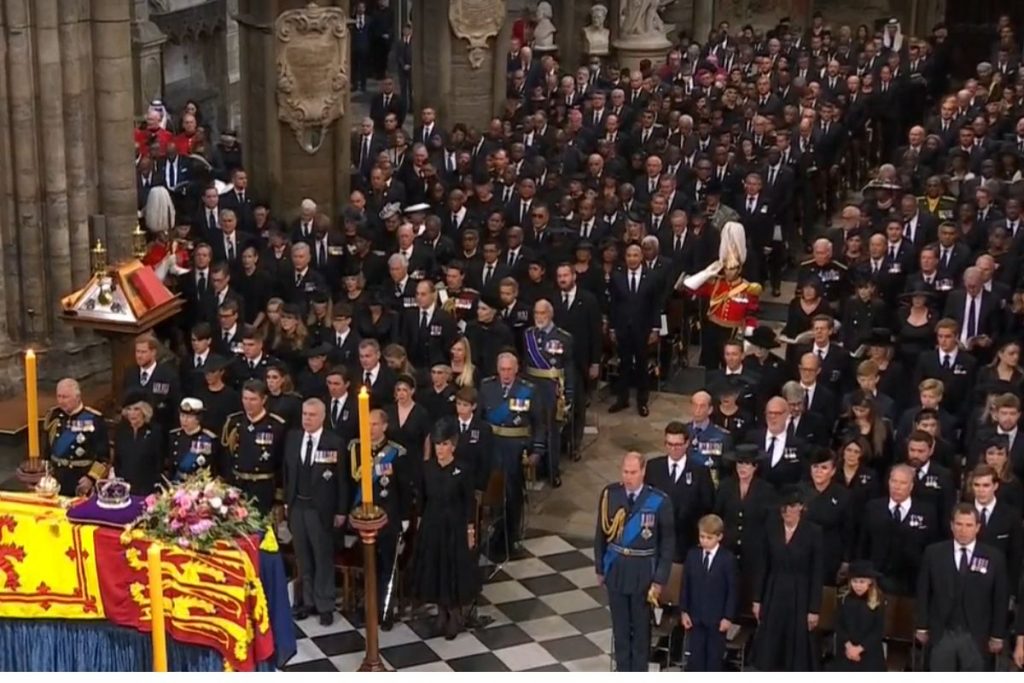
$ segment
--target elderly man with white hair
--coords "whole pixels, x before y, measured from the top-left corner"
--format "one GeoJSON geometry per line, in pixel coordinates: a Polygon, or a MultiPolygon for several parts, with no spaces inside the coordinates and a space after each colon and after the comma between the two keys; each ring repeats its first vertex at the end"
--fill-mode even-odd
{"type": "Polygon", "coordinates": [[[56,389],[56,405],[47,412],[43,425],[46,436],[43,456],[49,460],[52,475],[59,481],[61,496],[87,495],[97,481],[105,477],[109,464],[109,442],[106,423],[101,411],[84,405],[80,385],[75,379],[65,378],[58,382],[56,389]]]}
{"type": "Polygon", "coordinates": [[[311,244],[315,238],[314,234],[315,230],[315,222],[318,208],[316,202],[312,199],[307,197],[303,199],[300,205],[300,215],[292,222],[291,237],[293,243],[304,242],[311,244]]]}
{"type": "Polygon", "coordinates": [[[827,300],[834,305],[841,304],[850,293],[850,275],[845,264],[834,259],[834,249],[833,242],[827,238],[818,238],[813,244],[811,258],[802,261],[798,273],[798,283],[803,283],[811,277],[816,277],[822,282],[822,293],[827,300]]]}

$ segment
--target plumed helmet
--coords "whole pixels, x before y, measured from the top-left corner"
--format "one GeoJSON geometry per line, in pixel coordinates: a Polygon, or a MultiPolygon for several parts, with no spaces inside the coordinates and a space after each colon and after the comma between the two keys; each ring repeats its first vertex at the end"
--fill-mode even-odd
{"type": "Polygon", "coordinates": [[[745,263],[747,256],[747,249],[745,231],[742,223],[731,221],[724,224],[721,231],[719,257],[724,267],[740,267],[745,263]]]}
{"type": "Polygon", "coordinates": [[[166,232],[175,226],[175,208],[169,191],[164,186],[155,186],[150,189],[144,209],[145,224],[148,231],[158,234],[166,232]]]}

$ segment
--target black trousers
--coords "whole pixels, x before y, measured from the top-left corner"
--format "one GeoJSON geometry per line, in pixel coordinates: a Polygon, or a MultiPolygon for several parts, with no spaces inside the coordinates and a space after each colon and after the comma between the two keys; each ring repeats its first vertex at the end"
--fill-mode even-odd
{"type": "Polygon", "coordinates": [[[620,363],[617,392],[618,400],[622,402],[628,402],[631,387],[636,389],[638,403],[642,405],[647,404],[649,397],[649,376],[648,369],[649,349],[647,340],[650,330],[636,330],[631,327],[624,330],[616,330],[616,341],[620,363]]]}
{"type": "Polygon", "coordinates": [[[617,672],[647,672],[650,648],[650,609],[645,593],[622,593],[608,589],[613,635],[613,643],[617,672]]]}
{"type": "Polygon", "coordinates": [[[695,624],[688,634],[688,657],[685,670],[698,672],[721,671],[726,642],[725,634],[718,630],[717,624],[712,626],[695,624]]]}
{"type": "Polygon", "coordinates": [[[394,612],[398,596],[397,546],[401,525],[401,520],[390,520],[384,529],[379,533],[376,544],[377,551],[378,605],[379,614],[382,619],[387,617],[386,606],[388,612],[394,612]],[[391,593],[390,600],[387,599],[390,584],[391,593]]]}
{"type": "Polygon", "coordinates": [[[310,502],[297,501],[289,510],[288,523],[291,532],[302,585],[302,605],[316,609],[317,614],[328,614],[334,612],[336,595],[333,558],[333,528],[324,525],[322,517],[310,502]]]}

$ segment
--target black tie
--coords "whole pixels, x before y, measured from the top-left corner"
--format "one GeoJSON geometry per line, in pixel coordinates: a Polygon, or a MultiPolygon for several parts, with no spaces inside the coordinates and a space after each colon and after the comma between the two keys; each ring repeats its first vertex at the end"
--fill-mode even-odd
{"type": "Polygon", "coordinates": [[[771,188],[775,183],[776,173],[776,169],[772,168],[769,172],[768,184],[771,188]]]}
{"type": "Polygon", "coordinates": [[[768,455],[770,460],[774,460],[774,452],[776,447],[777,441],[777,437],[773,435],[770,438],[768,449],[768,455]]]}
{"type": "Polygon", "coordinates": [[[326,250],[323,241],[318,241],[318,264],[322,267],[325,265],[327,260],[326,255],[326,250]]]}
{"type": "Polygon", "coordinates": [[[340,416],[340,399],[336,398],[333,400],[332,413],[332,424],[337,424],[339,420],[340,416]]]}
{"type": "Polygon", "coordinates": [[[207,287],[207,278],[205,272],[201,272],[198,279],[197,288],[197,299],[201,299],[203,294],[205,294],[207,287]]]}
{"type": "Polygon", "coordinates": [[[675,251],[677,252],[681,251],[682,247],[682,241],[683,241],[681,236],[677,236],[675,240],[675,251]]]}
{"type": "Polygon", "coordinates": [[[250,373],[254,372],[256,368],[256,363],[253,359],[249,359],[248,364],[248,368],[249,366],[250,373]]]}
{"type": "Polygon", "coordinates": [[[569,306],[569,293],[564,291],[563,296],[563,303],[566,308],[570,307],[569,306]]]}
{"type": "Polygon", "coordinates": [[[234,242],[229,238],[227,242],[227,250],[226,248],[227,256],[227,260],[232,262],[235,258],[235,253],[234,242]]]}
{"type": "Polygon", "coordinates": [[[313,443],[312,436],[308,434],[307,438],[305,450],[304,463],[307,467],[312,464],[313,454],[313,443]]]}
{"type": "Polygon", "coordinates": [[[194,367],[198,369],[202,367],[203,363],[202,364],[202,359],[200,356],[196,356],[195,359],[194,367]]]}
{"type": "Polygon", "coordinates": [[[208,213],[208,229],[212,231],[217,229],[217,223],[215,213],[215,211],[211,209],[208,213]]]}
{"type": "Polygon", "coordinates": [[[984,529],[988,522],[989,516],[989,512],[987,507],[983,507],[981,511],[980,518],[981,528],[984,529]]]}
{"type": "Polygon", "coordinates": [[[363,146],[361,159],[360,163],[362,165],[366,163],[370,156],[370,136],[366,135],[363,140],[363,146]]]}
{"type": "Polygon", "coordinates": [[[628,496],[628,504],[630,508],[632,508],[635,502],[636,496],[634,493],[629,493],[628,496]]]}
{"type": "Polygon", "coordinates": [[[965,576],[969,574],[969,565],[968,550],[966,546],[961,546],[960,551],[960,556],[958,570],[961,576],[965,576]]]}
{"type": "Polygon", "coordinates": [[[493,273],[493,264],[488,264],[485,269],[482,281],[485,286],[489,281],[493,273]]]}
{"type": "Polygon", "coordinates": [[[468,430],[468,423],[464,422],[461,422],[461,433],[465,434],[468,430]]]}
{"type": "Polygon", "coordinates": [[[677,480],[677,473],[678,463],[672,463],[671,468],[670,475],[674,484],[677,480]]]}
{"type": "Polygon", "coordinates": [[[893,520],[897,523],[902,523],[901,509],[899,505],[894,505],[892,512],[892,516],[893,520]]]}
{"type": "Polygon", "coordinates": [[[427,328],[429,324],[428,315],[427,311],[422,311],[421,315],[420,324],[420,331],[421,335],[425,335],[427,328]]]}
{"type": "Polygon", "coordinates": [[[711,553],[708,551],[704,551],[703,565],[705,572],[710,572],[711,557],[711,553]]]}
{"type": "Polygon", "coordinates": [[[977,332],[976,305],[976,301],[974,298],[970,298],[968,302],[969,311],[968,309],[967,328],[967,338],[970,339],[976,336],[977,332]]]}
{"type": "Polygon", "coordinates": [[[949,354],[943,354],[942,367],[946,370],[951,370],[951,362],[949,354]]]}
{"type": "Polygon", "coordinates": [[[364,385],[369,388],[372,384],[372,377],[371,372],[367,371],[366,371],[364,375],[364,385]]]}

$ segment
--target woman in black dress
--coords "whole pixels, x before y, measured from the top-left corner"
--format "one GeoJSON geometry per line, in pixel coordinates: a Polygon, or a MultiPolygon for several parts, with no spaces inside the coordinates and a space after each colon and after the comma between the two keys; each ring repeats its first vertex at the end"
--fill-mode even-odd
{"type": "Polygon", "coordinates": [[[131,494],[145,496],[153,492],[160,481],[165,468],[166,452],[163,433],[159,425],[152,422],[153,408],[142,391],[131,391],[123,398],[121,415],[122,419],[115,428],[113,464],[116,475],[125,480],[131,485],[131,494]]]}
{"type": "Polygon", "coordinates": [[[272,355],[287,364],[294,377],[307,366],[304,354],[310,343],[310,336],[307,328],[302,319],[301,308],[296,304],[287,303],[283,306],[281,315],[280,324],[276,332],[275,344],[271,351],[272,355]]]}
{"type": "Polygon", "coordinates": [[[877,583],[878,575],[869,561],[851,562],[849,573],[850,581],[849,591],[843,596],[835,617],[836,655],[831,669],[839,671],[884,672],[886,668],[883,646],[885,623],[885,610],[884,601],[877,583]]]}
{"type": "Polygon", "coordinates": [[[891,398],[893,402],[893,414],[898,417],[906,407],[910,391],[908,377],[901,362],[897,359],[893,341],[892,331],[888,329],[876,329],[867,341],[868,347],[867,358],[875,362],[878,367],[879,375],[877,391],[891,398]]]}
{"type": "Polygon", "coordinates": [[[714,513],[723,519],[725,527],[723,543],[735,556],[740,570],[740,592],[739,615],[748,614],[754,597],[753,591],[756,559],[762,551],[765,524],[774,509],[776,494],[774,487],[755,475],[763,459],[756,445],[743,444],[724,454],[723,461],[734,464],[734,473],[722,480],[715,498],[714,513]]]}
{"type": "Polygon", "coordinates": [[[810,460],[810,481],[803,485],[802,493],[805,503],[804,520],[816,524],[821,530],[823,542],[823,581],[825,586],[837,586],[840,569],[852,554],[854,539],[850,492],[836,478],[837,467],[832,453],[828,448],[820,447],[812,452],[810,460]]]}
{"type": "Polygon", "coordinates": [[[933,291],[925,285],[920,288],[904,293],[900,297],[903,303],[897,314],[894,327],[896,332],[898,355],[904,366],[910,368],[915,367],[920,353],[935,347],[935,325],[939,319],[934,307],[935,296],[933,291]]]}
{"type": "MultiPolygon", "coordinates": [[[[1016,475],[1008,454],[1008,441],[1005,435],[994,434],[985,443],[982,461],[994,469],[999,479],[999,487],[997,493],[997,499],[1005,504],[1018,510],[1024,509],[1024,486],[1016,475]]],[[[965,500],[971,500],[966,494],[970,489],[970,480],[965,487],[965,500]]]]}
{"type": "Polygon", "coordinates": [[[388,419],[387,437],[405,448],[415,474],[414,481],[418,481],[427,449],[427,444],[432,424],[427,409],[414,401],[416,383],[412,376],[404,374],[397,377],[394,391],[395,403],[386,408],[388,419]]]}
{"type": "Polygon", "coordinates": [[[444,420],[435,427],[431,439],[434,455],[424,464],[421,495],[422,508],[413,560],[412,596],[417,602],[437,604],[439,625],[447,640],[453,640],[462,628],[462,611],[476,598],[480,585],[479,571],[472,550],[476,544],[474,483],[470,472],[459,467],[454,460],[458,429],[455,420],[444,420]]]}
{"type": "Polygon", "coordinates": [[[1024,374],[1020,367],[1020,360],[1021,344],[1017,339],[1007,338],[998,343],[995,356],[991,363],[979,369],[975,385],[979,389],[975,400],[982,400],[987,387],[998,384],[1019,397],[1022,397],[1022,387],[1024,387],[1024,374]]]}
{"type": "Polygon", "coordinates": [[[882,493],[879,477],[875,470],[865,465],[865,458],[869,448],[867,442],[857,433],[847,433],[841,437],[837,451],[839,455],[839,464],[838,481],[849,492],[852,527],[851,532],[854,539],[859,538],[860,521],[867,502],[882,493]]]}
{"type": "Polygon", "coordinates": [[[368,297],[366,308],[356,310],[355,327],[360,339],[374,339],[383,347],[398,339],[398,327],[399,321],[398,314],[389,307],[384,292],[377,291],[368,297]]]}
{"type": "Polygon", "coordinates": [[[821,530],[815,524],[802,520],[803,508],[802,493],[793,488],[783,496],[778,515],[770,519],[765,530],[764,550],[756,564],[754,616],[758,621],[753,653],[755,666],[760,671],[813,671],[818,669],[820,661],[815,641],[822,596],[823,555],[821,530]]]}
{"type": "Polygon", "coordinates": [[[893,462],[894,439],[892,426],[878,411],[874,397],[859,388],[852,393],[849,412],[839,420],[835,434],[852,434],[862,436],[868,447],[865,462],[882,476],[893,462]]]}
{"type": "Polygon", "coordinates": [[[342,284],[342,291],[338,299],[349,303],[357,314],[364,309],[370,297],[365,287],[365,278],[358,264],[352,263],[343,271],[342,284]]]}
{"type": "Polygon", "coordinates": [[[294,391],[294,387],[288,367],[282,362],[274,361],[266,370],[265,379],[268,391],[267,395],[266,410],[283,418],[288,429],[296,429],[300,428],[302,397],[294,391]]]}
{"type": "MultiPolygon", "coordinates": [[[[831,305],[822,297],[823,287],[821,281],[817,275],[811,275],[804,278],[796,295],[789,304],[786,324],[781,335],[794,340],[799,334],[810,331],[813,318],[820,314],[834,315],[831,305]]],[[[787,363],[795,367],[799,359],[796,354],[801,345],[793,344],[788,344],[786,354],[787,363]]]]}

